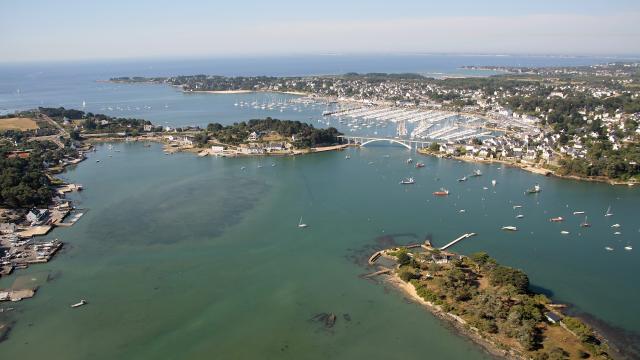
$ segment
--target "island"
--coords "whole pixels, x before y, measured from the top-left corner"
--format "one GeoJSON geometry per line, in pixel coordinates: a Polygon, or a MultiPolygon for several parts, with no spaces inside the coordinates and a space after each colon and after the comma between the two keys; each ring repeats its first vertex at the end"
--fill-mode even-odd
{"type": "Polygon", "coordinates": [[[481,252],[465,256],[433,247],[429,241],[422,244],[380,250],[373,254],[369,260],[370,265],[377,267],[377,271],[367,276],[382,276],[388,282],[400,289],[412,300],[423,305],[436,316],[452,324],[455,328],[494,355],[512,359],[611,359],[609,344],[590,327],[577,318],[562,315],[562,305],[553,303],[543,294],[530,292],[528,276],[520,270],[502,265],[485,253],[481,252]]]}

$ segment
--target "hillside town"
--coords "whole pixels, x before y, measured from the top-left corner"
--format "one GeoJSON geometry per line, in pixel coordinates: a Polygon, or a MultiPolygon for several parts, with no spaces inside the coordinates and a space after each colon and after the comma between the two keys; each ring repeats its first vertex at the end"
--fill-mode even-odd
{"type": "Polygon", "coordinates": [[[338,110],[328,111],[326,115],[341,116],[348,112],[358,112],[360,119],[378,119],[396,122],[414,122],[417,129],[427,128],[431,130],[421,134],[414,132],[410,135],[399,132],[396,136],[436,140],[441,147],[433,147],[430,151],[445,155],[467,156],[476,159],[507,161],[539,168],[546,172],[575,177],[612,180],[616,182],[637,183],[640,172],[640,130],[639,63],[612,63],[592,66],[540,68],[467,67],[467,70],[479,69],[497,71],[498,75],[487,77],[447,78],[437,79],[415,74],[355,73],[333,76],[283,77],[230,77],[199,75],[164,78],[113,78],[115,82],[147,82],[167,84],[178,87],[187,92],[208,91],[252,91],[305,93],[310,99],[336,105],[338,110]],[[450,127],[478,128],[475,133],[468,131],[459,136],[435,137],[450,127]],[[440,126],[429,116],[429,112],[445,112],[446,124],[440,126]],[[467,124],[469,116],[478,121],[474,124],[467,124]],[[388,116],[395,111],[396,117],[388,116]]]}

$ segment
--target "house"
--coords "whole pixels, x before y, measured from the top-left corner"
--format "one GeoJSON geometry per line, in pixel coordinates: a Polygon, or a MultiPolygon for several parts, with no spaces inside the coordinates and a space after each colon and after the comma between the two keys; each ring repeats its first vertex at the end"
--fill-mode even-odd
{"type": "Polygon", "coordinates": [[[185,136],[179,141],[180,145],[185,146],[192,146],[193,144],[193,138],[188,136],[185,136]]]}
{"type": "Polygon", "coordinates": [[[224,151],[224,147],[222,146],[211,146],[211,151],[214,153],[222,153],[224,151]]]}
{"type": "Polygon", "coordinates": [[[13,223],[0,223],[0,233],[5,234],[10,234],[14,233],[16,229],[16,225],[13,223]]]}
{"type": "Polygon", "coordinates": [[[146,124],[143,126],[143,130],[146,132],[150,132],[153,131],[153,125],[151,124],[146,124]]]}
{"type": "Polygon", "coordinates": [[[545,317],[550,323],[555,324],[561,321],[561,317],[558,315],[552,312],[545,312],[545,317]]]}
{"type": "Polygon", "coordinates": [[[30,211],[29,212],[26,216],[27,221],[31,223],[33,225],[37,225],[41,224],[48,219],[49,215],[49,210],[47,209],[35,209],[35,208],[30,211]]]}
{"type": "Polygon", "coordinates": [[[10,151],[6,153],[6,158],[18,158],[25,159],[29,157],[30,155],[31,150],[27,150],[23,151],[15,150],[17,151],[10,151]]]}
{"type": "Polygon", "coordinates": [[[251,133],[248,137],[248,141],[257,141],[259,138],[259,134],[255,131],[251,133]]]}

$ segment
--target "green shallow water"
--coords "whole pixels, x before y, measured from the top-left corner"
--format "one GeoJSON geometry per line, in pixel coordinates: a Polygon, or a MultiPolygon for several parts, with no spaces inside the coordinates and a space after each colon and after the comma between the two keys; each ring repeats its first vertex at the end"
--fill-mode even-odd
{"type": "MultiPolygon", "coordinates": [[[[63,175],[67,180],[83,184],[86,190],[74,196],[77,206],[89,209],[81,220],[71,228],[55,230],[49,237],[58,237],[69,245],[53,262],[22,271],[21,275],[49,271],[53,279],[42,286],[36,298],[17,304],[16,324],[8,340],[0,345],[3,358],[100,359],[190,359],[213,358],[235,359],[300,358],[487,358],[479,348],[455,334],[423,308],[407,302],[399,292],[358,276],[370,270],[360,264],[380,241],[391,238],[404,244],[429,238],[439,246],[468,231],[480,234],[452,248],[460,252],[487,251],[501,262],[528,271],[533,284],[542,288],[557,300],[575,304],[575,308],[624,331],[640,332],[639,308],[640,291],[633,278],[640,268],[636,251],[626,252],[621,248],[638,238],[637,203],[639,193],[635,189],[552,179],[491,165],[476,165],[431,158],[419,158],[428,165],[418,170],[403,163],[411,154],[402,148],[385,146],[349,150],[350,161],[340,152],[292,158],[199,158],[191,154],[163,155],[158,145],[114,144],[115,153],[102,146],[91,158],[63,175]],[[309,319],[320,312],[334,312],[340,317],[331,331],[309,319]],[[575,209],[589,212],[592,229],[579,229],[581,218],[571,215],[575,209]],[[461,183],[455,181],[478,166],[486,175],[461,183]],[[526,197],[522,191],[538,181],[544,192],[526,197]],[[447,198],[435,198],[430,194],[444,185],[453,193],[447,198]],[[401,187],[397,182],[405,176],[416,176],[417,185],[401,187]],[[519,231],[511,234],[498,230],[503,225],[518,225],[519,231]],[[524,219],[515,219],[514,204],[523,204],[524,219]],[[77,310],[68,307],[84,297],[90,304],[77,310]],[[568,219],[564,224],[550,224],[548,218],[561,215],[568,219]],[[622,236],[612,236],[612,223],[622,223],[622,236]],[[610,204],[617,215],[608,219],[601,215],[610,204]],[[301,215],[310,227],[300,230],[296,226],[301,215]],[[570,236],[559,235],[561,229],[572,231],[570,236]],[[498,187],[491,188],[490,179],[497,179],[498,187]],[[604,246],[614,246],[615,252],[605,252],[604,246]]],[[[8,285],[14,279],[2,279],[0,286],[8,285]]]]}

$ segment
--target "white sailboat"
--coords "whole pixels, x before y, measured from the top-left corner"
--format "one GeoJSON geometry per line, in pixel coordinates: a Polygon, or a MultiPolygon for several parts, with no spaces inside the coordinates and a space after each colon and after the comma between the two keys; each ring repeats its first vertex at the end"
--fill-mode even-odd
{"type": "Polygon", "coordinates": [[[306,228],[308,225],[302,222],[303,218],[302,220],[302,217],[300,217],[298,225],[298,228],[306,228]]]}
{"type": "Polygon", "coordinates": [[[609,206],[604,216],[607,217],[609,217],[613,215],[613,213],[611,211],[611,206],[609,206]]]}

